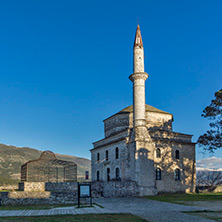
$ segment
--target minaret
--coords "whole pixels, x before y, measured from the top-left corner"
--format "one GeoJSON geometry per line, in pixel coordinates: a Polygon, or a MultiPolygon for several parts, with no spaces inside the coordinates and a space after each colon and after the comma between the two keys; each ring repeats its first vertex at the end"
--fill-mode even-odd
{"type": "Polygon", "coordinates": [[[129,161],[130,171],[131,180],[136,182],[138,186],[138,191],[140,196],[151,195],[156,194],[155,181],[154,156],[154,149],[152,140],[146,125],[145,95],[145,81],[148,77],[148,74],[144,72],[144,52],[142,39],[139,24],[136,31],[134,46],[134,54],[133,65],[134,73],[130,75],[130,79],[133,83],[133,129],[130,133],[128,147],[129,156],[134,155],[133,161],[129,161]]]}
{"type": "Polygon", "coordinates": [[[145,126],[146,124],[145,100],[145,81],[148,77],[148,74],[144,72],[144,52],[142,38],[139,24],[137,27],[134,44],[134,50],[133,48],[134,54],[133,65],[134,73],[130,75],[130,79],[133,83],[133,110],[134,128],[141,126],[145,126]]]}

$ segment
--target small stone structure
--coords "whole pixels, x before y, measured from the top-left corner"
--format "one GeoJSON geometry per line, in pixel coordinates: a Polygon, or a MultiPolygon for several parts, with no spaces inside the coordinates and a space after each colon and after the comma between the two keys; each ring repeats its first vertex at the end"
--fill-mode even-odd
{"type": "Polygon", "coordinates": [[[73,162],[58,160],[53,152],[49,151],[44,151],[41,155],[39,159],[29,161],[21,167],[21,181],[23,181],[19,183],[19,191],[9,192],[0,192],[0,204],[5,205],[26,205],[49,204],[73,204],[77,203],[78,188],[77,177],[77,165],[73,162]]]}
{"type": "Polygon", "coordinates": [[[50,151],[44,151],[41,155],[39,159],[26,162],[21,168],[21,181],[24,182],[70,182],[77,181],[77,165],[73,162],[61,160],[57,159],[54,153],[50,151]]]}

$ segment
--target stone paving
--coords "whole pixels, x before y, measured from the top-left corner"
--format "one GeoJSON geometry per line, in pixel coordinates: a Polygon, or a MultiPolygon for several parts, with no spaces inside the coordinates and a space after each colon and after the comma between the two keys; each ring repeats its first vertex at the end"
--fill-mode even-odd
{"type": "Polygon", "coordinates": [[[104,207],[104,209],[96,205],[92,205],[95,207],[81,208],[76,208],[76,206],[71,207],[67,207],[55,208],[48,210],[10,210],[0,211],[0,217],[13,216],[30,216],[53,215],[63,215],[68,214],[72,215],[79,214],[92,214],[115,213],[130,213],[136,215],[149,221],[150,222],[209,222],[214,220],[208,220],[198,216],[193,216],[183,212],[189,211],[193,211],[214,210],[210,207],[188,206],[157,201],[145,199],[146,198],[99,198],[94,200],[94,202],[104,207]]]}
{"type": "Polygon", "coordinates": [[[186,213],[181,213],[186,211],[209,210],[213,210],[210,208],[202,207],[188,206],[157,201],[150,200],[143,198],[101,198],[97,199],[94,199],[95,202],[114,213],[130,213],[138,216],[147,220],[151,222],[207,222],[214,221],[212,220],[208,220],[201,217],[197,216],[190,215],[186,213]]]}
{"type": "Polygon", "coordinates": [[[110,211],[106,209],[100,207],[96,205],[93,205],[93,207],[83,208],[69,207],[55,208],[47,210],[4,210],[0,211],[0,217],[19,216],[32,216],[51,215],[64,215],[68,214],[72,215],[79,214],[97,214],[110,213],[110,211]]]}

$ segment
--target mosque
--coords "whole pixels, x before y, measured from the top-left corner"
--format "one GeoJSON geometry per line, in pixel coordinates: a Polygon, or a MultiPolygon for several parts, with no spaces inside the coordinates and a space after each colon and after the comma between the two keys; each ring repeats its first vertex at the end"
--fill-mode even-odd
{"type": "Polygon", "coordinates": [[[175,132],[172,130],[173,116],[172,114],[153,107],[145,103],[145,82],[149,76],[144,70],[144,51],[141,32],[138,24],[135,37],[133,51],[133,73],[129,77],[133,85],[133,105],[127,107],[104,120],[104,127],[105,137],[98,141],[94,142],[91,151],[91,173],[93,188],[100,195],[105,197],[118,196],[137,196],[156,195],[157,193],[190,192],[195,192],[195,179],[196,175],[195,164],[195,143],[192,142],[192,135],[175,132]]]}

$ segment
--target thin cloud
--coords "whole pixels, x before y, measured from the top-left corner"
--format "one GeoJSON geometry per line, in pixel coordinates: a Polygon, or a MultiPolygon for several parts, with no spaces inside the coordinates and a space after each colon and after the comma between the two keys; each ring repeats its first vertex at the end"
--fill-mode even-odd
{"type": "Polygon", "coordinates": [[[200,160],[197,161],[197,170],[222,170],[222,158],[213,157],[209,157],[211,158],[208,158],[200,160]]]}

